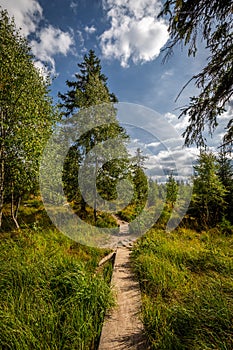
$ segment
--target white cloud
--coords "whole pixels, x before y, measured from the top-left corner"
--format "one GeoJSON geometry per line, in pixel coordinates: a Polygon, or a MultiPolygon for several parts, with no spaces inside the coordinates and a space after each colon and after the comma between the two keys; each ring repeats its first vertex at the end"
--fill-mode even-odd
{"type": "Polygon", "coordinates": [[[61,54],[66,56],[70,50],[74,42],[72,35],[68,32],[63,32],[60,28],[55,28],[51,25],[44,28],[37,34],[38,40],[31,41],[32,51],[35,56],[42,62],[46,62],[50,63],[51,67],[52,73],[55,73],[55,61],[53,57],[56,54],[61,54]]]}
{"type": "Polygon", "coordinates": [[[79,42],[80,46],[83,47],[84,47],[84,40],[83,36],[82,31],[78,30],[76,32],[79,42]]]}
{"type": "Polygon", "coordinates": [[[220,119],[229,120],[233,118],[233,99],[230,99],[230,100],[226,106],[226,112],[223,113],[220,117],[220,119]]]}
{"type": "Polygon", "coordinates": [[[71,1],[70,6],[70,7],[75,14],[77,14],[78,3],[74,1],[71,1]]]}
{"type": "Polygon", "coordinates": [[[32,49],[32,52],[35,56],[35,66],[41,71],[43,75],[49,71],[53,74],[55,74],[55,62],[54,55],[59,54],[66,55],[71,49],[74,42],[72,34],[61,30],[50,25],[39,30],[37,30],[43,19],[43,12],[42,8],[37,0],[0,0],[0,6],[8,11],[10,16],[14,16],[15,20],[16,26],[22,28],[22,34],[26,36],[34,32],[36,36],[36,40],[33,40],[29,43],[32,49]]]}
{"type": "Polygon", "coordinates": [[[164,115],[164,116],[168,121],[168,122],[172,124],[172,125],[180,135],[184,132],[189,124],[189,116],[183,116],[179,118],[178,117],[177,115],[169,112],[164,115]]]}
{"type": "Polygon", "coordinates": [[[161,78],[162,80],[169,79],[174,76],[174,71],[170,69],[170,70],[165,71],[161,76],[161,78]]]}
{"type": "MultiPolygon", "coordinates": [[[[45,66],[41,61],[38,60],[34,61],[35,68],[36,67],[39,71],[41,76],[44,77],[45,81],[49,75],[51,72],[51,71],[48,66],[45,66]]],[[[56,71],[52,72],[55,73],[55,72],[56,71]]]]}
{"type": "Polygon", "coordinates": [[[85,26],[85,27],[84,29],[86,33],[91,34],[95,33],[96,31],[96,29],[94,25],[90,26],[92,27],[85,26]]]}
{"type": "MultiPolygon", "coordinates": [[[[222,142],[223,138],[224,135],[226,131],[226,127],[228,123],[233,117],[233,103],[231,100],[226,108],[226,112],[219,116],[217,118],[218,125],[214,131],[212,137],[209,133],[209,130],[207,124],[205,129],[203,132],[203,136],[206,140],[207,146],[211,149],[212,147],[216,151],[222,142]]],[[[182,135],[186,130],[189,124],[189,116],[187,115],[180,118],[175,114],[169,112],[164,115],[164,116],[169,123],[175,128],[179,135],[182,135]]],[[[188,149],[192,149],[192,147],[188,149]]]]}
{"type": "Polygon", "coordinates": [[[161,8],[161,4],[159,0],[103,0],[104,8],[107,12],[108,19],[110,19],[111,27],[100,36],[101,46],[103,54],[106,58],[115,58],[121,61],[121,65],[126,68],[129,64],[128,62],[131,58],[135,64],[142,62],[147,62],[156,58],[159,54],[161,49],[165,44],[169,37],[166,24],[163,20],[158,20],[157,16],[161,8]]]}
{"type": "Polygon", "coordinates": [[[154,147],[155,148],[161,145],[161,142],[159,141],[157,142],[152,142],[147,144],[146,146],[147,148],[150,147],[154,147]]]}
{"type": "Polygon", "coordinates": [[[0,5],[3,9],[7,9],[8,12],[10,16],[14,16],[17,28],[21,28],[22,29],[22,33],[26,36],[36,31],[39,22],[41,21],[43,12],[42,8],[38,2],[39,1],[33,0],[0,0],[0,5]]]}
{"type": "Polygon", "coordinates": [[[165,117],[168,121],[169,122],[172,124],[177,122],[178,118],[175,114],[169,112],[164,115],[165,117]]]}
{"type": "Polygon", "coordinates": [[[174,172],[174,176],[189,177],[192,175],[193,171],[192,163],[195,161],[197,153],[195,149],[184,149],[181,147],[177,148],[171,149],[164,149],[157,152],[156,154],[150,155],[146,163],[146,172],[154,177],[159,179],[160,174],[164,176],[170,174],[168,173],[174,172]]]}

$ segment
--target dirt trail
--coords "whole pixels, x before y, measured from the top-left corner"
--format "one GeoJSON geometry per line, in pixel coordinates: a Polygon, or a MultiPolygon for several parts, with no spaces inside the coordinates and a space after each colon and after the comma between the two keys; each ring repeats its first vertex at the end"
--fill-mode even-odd
{"type": "Polygon", "coordinates": [[[111,236],[106,244],[100,246],[104,248],[106,248],[107,247],[112,249],[116,249],[118,247],[130,247],[132,246],[134,241],[139,237],[131,233],[129,233],[129,223],[120,219],[117,215],[113,215],[113,216],[116,220],[118,225],[119,225],[119,233],[111,236]]]}
{"type": "Polygon", "coordinates": [[[133,275],[130,265],[130,251],[126,248],[118,248],[116,254],[114,269],[111,283],[114,293],[116,293],[116,307],[112,309],[110,313],[106,315],[103,327],[99,346],[99,350],[112,350],[110,349],[118,350],[122,349],[135,350],[143,350],[147,349],[145,338],[143,332],[143,325],[140,319],[141,303],[141,296],[139,286],[133,275]]]}
{"type": "Polygon", "coordinates": [[[117,219],[120,226],[120,235],[117,242],[112,242],[118,245],[116,252],[115,262],[114,267],[111,284],[113,290],[116,296],[116,307],[112,309],[108,315],[106,315],[103,327],[99,346],[99,350],[119,350],[123,349],[134,350],[143,350],[148,349],[143,330],[143,325],[140,319],[141,305],[141,295],[138,282],[136,281],[131,268],[130,259],[130,249],[126,247],[119,247],[119,242],[126,242],[124,245],[128,245],[133,242],[132,235],[128,235],[128,224],[117,219]]]}

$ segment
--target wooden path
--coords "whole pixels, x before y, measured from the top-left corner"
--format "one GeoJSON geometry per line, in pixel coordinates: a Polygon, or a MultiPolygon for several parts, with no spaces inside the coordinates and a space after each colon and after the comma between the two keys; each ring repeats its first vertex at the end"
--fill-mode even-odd
{"type": "Polygon", "coordinates": [[[126,247],[119,247],[116,251],[116,255],[111,284],[113,290],[116,296],[116,307],[112,309],[108,315],[106,315],[99,344],[99,350],[118,350],[122,349],[133,350],[144,350],[148,349],[145,338],[143,329],[143,325],[140,319],[141,305],[141,295],[138,282],[135,279],[130,264],[130,250],[126,247]]]}

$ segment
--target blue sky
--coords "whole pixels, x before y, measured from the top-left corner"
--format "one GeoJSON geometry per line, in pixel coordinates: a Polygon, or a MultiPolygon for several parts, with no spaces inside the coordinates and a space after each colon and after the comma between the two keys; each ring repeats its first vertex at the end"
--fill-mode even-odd
{"type": "Polygon", "coordinates": [[[161,50],[168,38],[167,27],[165,22],[156,18],[161,8],[160,0],[130,0],[126,1],[120,0],[115,1],[110,0],[0,0],[0,5],[8,10],[10,15],[14,15],[17,26],[22,28],[23,34],[27,35],[30,41],[33,53],[35,54],[38,66],[47,64],[50,70],[56,78],[52,85],[52,95],[56,98],[58,91],[66,92],[65,80],[73,79],[72,75],[77,71],[77,63],[81,62],[85,53],[90,49],[94,49],[101,60],[103,71],[108,78],[109,89],[114,92],[120,101],[138,103],[154,109],[161,113],[174,113],[175,109],[188,102],[188,98],[194,91],[192,84],[188,87],[178,102],[174,102],[177,95],[182,87],[193,74],[198,72],[205,61],[205,53],[201,52],[195,59],[186,57],[186,50],[177,49],[173,57],[166,63],[162,65],[162,59],[164,55],[161,50]]]}
{"type": "MultiPolygon", "coordinates": [[[[14,16],[17,27],[22,27],[22,32],[28,39],[35,57],[35,63],[39,68],[46,67],[55,78],[52,83],[51,94],[56,102],[58,92],[66,93],[67,89],[65,83],[66,79],[73,80],[73,76],[78,70],[77,63],[82,62],[84,54],[93,48],[101,61],[103,73],[108,77],[108,84],[110,91],[115,93],[119,101],[138,104],[155,110],[181,134],[187,124],[187,119],[178,120],[179,108],[189,103],[189,97],[198,92],[192,84],[188,85],[176,103],[175,99],[185,83],[205,65],[208,55],[202,44],[195,58],[188,58],[186,48],[176,48],[172,57],[165,64],[161,63],[164,56],[162,50],[168,39],[167,24],[164,20],[156,18],[161,8],[161,0],[20,0],[0,0],[0,6],[8,10],[9,14],[14,16]]],[[[231,113],[230,109],[223,117],[218,130],[213,138],[209,140],[210,148],[219,145],[224,126],[231,113]]],[[[187,158],[198,152],[193,148],[186,153],[187,158]]]]}

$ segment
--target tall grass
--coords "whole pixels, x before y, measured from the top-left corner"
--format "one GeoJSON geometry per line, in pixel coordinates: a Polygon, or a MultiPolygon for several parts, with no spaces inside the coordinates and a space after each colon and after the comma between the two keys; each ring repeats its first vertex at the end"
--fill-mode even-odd
{"type": "Polygon", "coordinates": [[[108,251],[85,247],[73,242],[54,230],[32,230],[26,229],[17,234],[3,234],[0,240],[0,262],[1,266],[0,277],[0,347],[5,350],[58,349],[84,349],[96,349],[105,312],[112,305],[113,301],[107,279],[109,279],[109,272],[96,275],[95,270],[98,262],[108,251]]]}
{"type": "Polygon", "coordinates": [[[144,237],[140,239],[134,249],[132,256],[134,267],[139,279],[143,295],[143,321],[152,349],[169,350],[202,350],[206,349],[227,350],[233,349],[233,250],[233,236],[224,236],[215,232],[205,232],[199,234],[190,230],[181,229],[177,232],[167,233],[161,230],[152,230],[144,237]]]}

